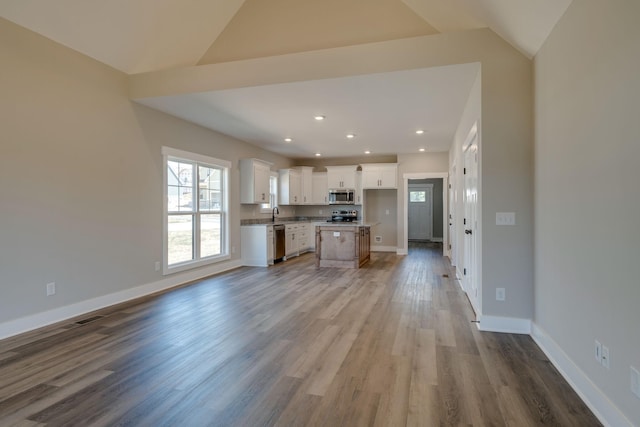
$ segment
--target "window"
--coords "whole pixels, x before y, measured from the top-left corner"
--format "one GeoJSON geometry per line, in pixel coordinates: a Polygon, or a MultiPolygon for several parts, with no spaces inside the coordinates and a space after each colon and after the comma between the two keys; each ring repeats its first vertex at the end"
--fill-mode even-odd
{"type": "Polygon", "coordinates": [[[162,150],[165,168],[164,270],[165,274],[208,264],[229,258],[228,249],[228,215],[227,210],[228,178],[230,166],[229,162],[169,148],[164,146],[162,150]]]}
{"type": "Polygon", "coordinates": [[[272,209],[277,206],[278,184],[278,173],[271,173],[270,178],[270,199],[269,203],[264,203],[260,205],[261,213],[271,213],[272,209]]]}
{"type": "Polygon", "coordinates": [[[409,194],[409,201],[414,203],[419,202],[426,202],[426,191],[422,190],[420,191],[410,191],[409,194]]]}

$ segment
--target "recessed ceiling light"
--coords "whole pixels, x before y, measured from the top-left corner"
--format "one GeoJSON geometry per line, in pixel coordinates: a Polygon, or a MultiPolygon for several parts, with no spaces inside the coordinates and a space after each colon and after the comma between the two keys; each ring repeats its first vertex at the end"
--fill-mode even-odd
{"type": "Polygon", "coordinates": [[[316,158],[317,157],[320,157],[321,155],[321,153],[315,153],[316,158]]]}
{"type": "Polygon", "coordinates": [[[323,115],[316,115],[314,118],[315,120],[320,121],[324,120],[325,118],[325,116],[323,115]]]}
{"type": "Polygon", "coordinates": [[[416,134],[420,134],[419,135],[424,133],[424,130],[416,130],[416,134]]]}
{"type": "Polygon", "coordinates": [[[366,153],[364,154],[368,154],[372,153],[368,150],[364,152],[366,153]]]}
{"type": "Polygon", "coordinates": [[[287,142],[291,142],[293,141],[292,138],[285,138],[284,141],[287,142]]]}
{"type": "Polygon", "coordinates": [[[355,138],[356,135],[352,133],[350,133],[345,136],[349,139],[351,139],[355,138]]]}
{"type": "Polygon", "coordinates": [[[420,153],[421,152],[424,152],[425,150],[425,148],[419,148],[420,153]]]}

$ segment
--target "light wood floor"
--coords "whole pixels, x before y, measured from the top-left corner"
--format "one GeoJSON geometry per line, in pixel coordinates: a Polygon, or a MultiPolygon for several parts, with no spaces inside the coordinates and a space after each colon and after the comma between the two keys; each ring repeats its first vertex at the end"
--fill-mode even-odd
{"type": "Polygon", "coordinates": [[[408,257],[377,253],[362,270],[315,268],[312,253],[269,268],[243,268],[165,293],[91,314],[105,316],[81,325],[69,322],[0,341],[0,426],[21,425],[76,426],[270,426],[419,426],[458,425],[471,426],[595,426],[600,425],[528,336],[482,333],[472,324],[473,312],[453,276],[453,271],[432,244],[413,244],[408,257]]]}

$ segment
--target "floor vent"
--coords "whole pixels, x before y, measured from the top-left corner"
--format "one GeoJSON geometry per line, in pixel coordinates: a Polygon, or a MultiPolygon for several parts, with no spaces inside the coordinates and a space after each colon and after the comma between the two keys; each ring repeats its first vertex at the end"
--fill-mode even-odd
{"type": "Polygon", "coordinates": [[[447,274],[443,274],[442,277],[447,278],[450,276],[447,274]]]}
{"type": "Polygon", "coordinates": [[[80,325],[84,325],[104,317],[105,316],[97,315],[99,316],[95,316],[88,318],[75,322],[76,324],[80,325]]]}

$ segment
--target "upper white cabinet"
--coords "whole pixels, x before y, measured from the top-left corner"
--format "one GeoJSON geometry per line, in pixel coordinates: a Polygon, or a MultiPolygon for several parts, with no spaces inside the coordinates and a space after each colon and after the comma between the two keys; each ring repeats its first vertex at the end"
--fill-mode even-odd
{"type": "Polygon", "coordinates": [[[258,159],[249,158],[240,160],[240,201],[244,204],[255,204],[268,203],[270,198],[270,168],[272,164],[258,159]]]}
{"type": "Polygon", "coordinates": [[[328,186],[329,189],[356,189],[356,177],[357,165],[351,165],[349,166],[327,166],[328,186]]]}
{"type": "Polygon", "coordinates": [[[391,163],[387,164],[383,163],[377,164],[362,164],[362,189],[393,189],[397,188],[397,163],[391,163]]]}
{"type": "Polygon", "coordinates": [[[300,172],[301,179],[301,183],[300,200],[297,204],[313,204],[313,167],[303,166],[294,168],[300,172]]]}
{"type": "Polygon", "coordinates": [[[328,205],[328,177],[326,172],[316,172],[312,174],[312,189],[313,193],[312,198],[312,204],[317,205],[328,205]]]}
{"type": "Polygon", "coordinates": [[[302,204],[301,199],[302,201],[302,179],[301,172],[296,169],[279,169],[279,205],[291,205],[302,204]]]}

